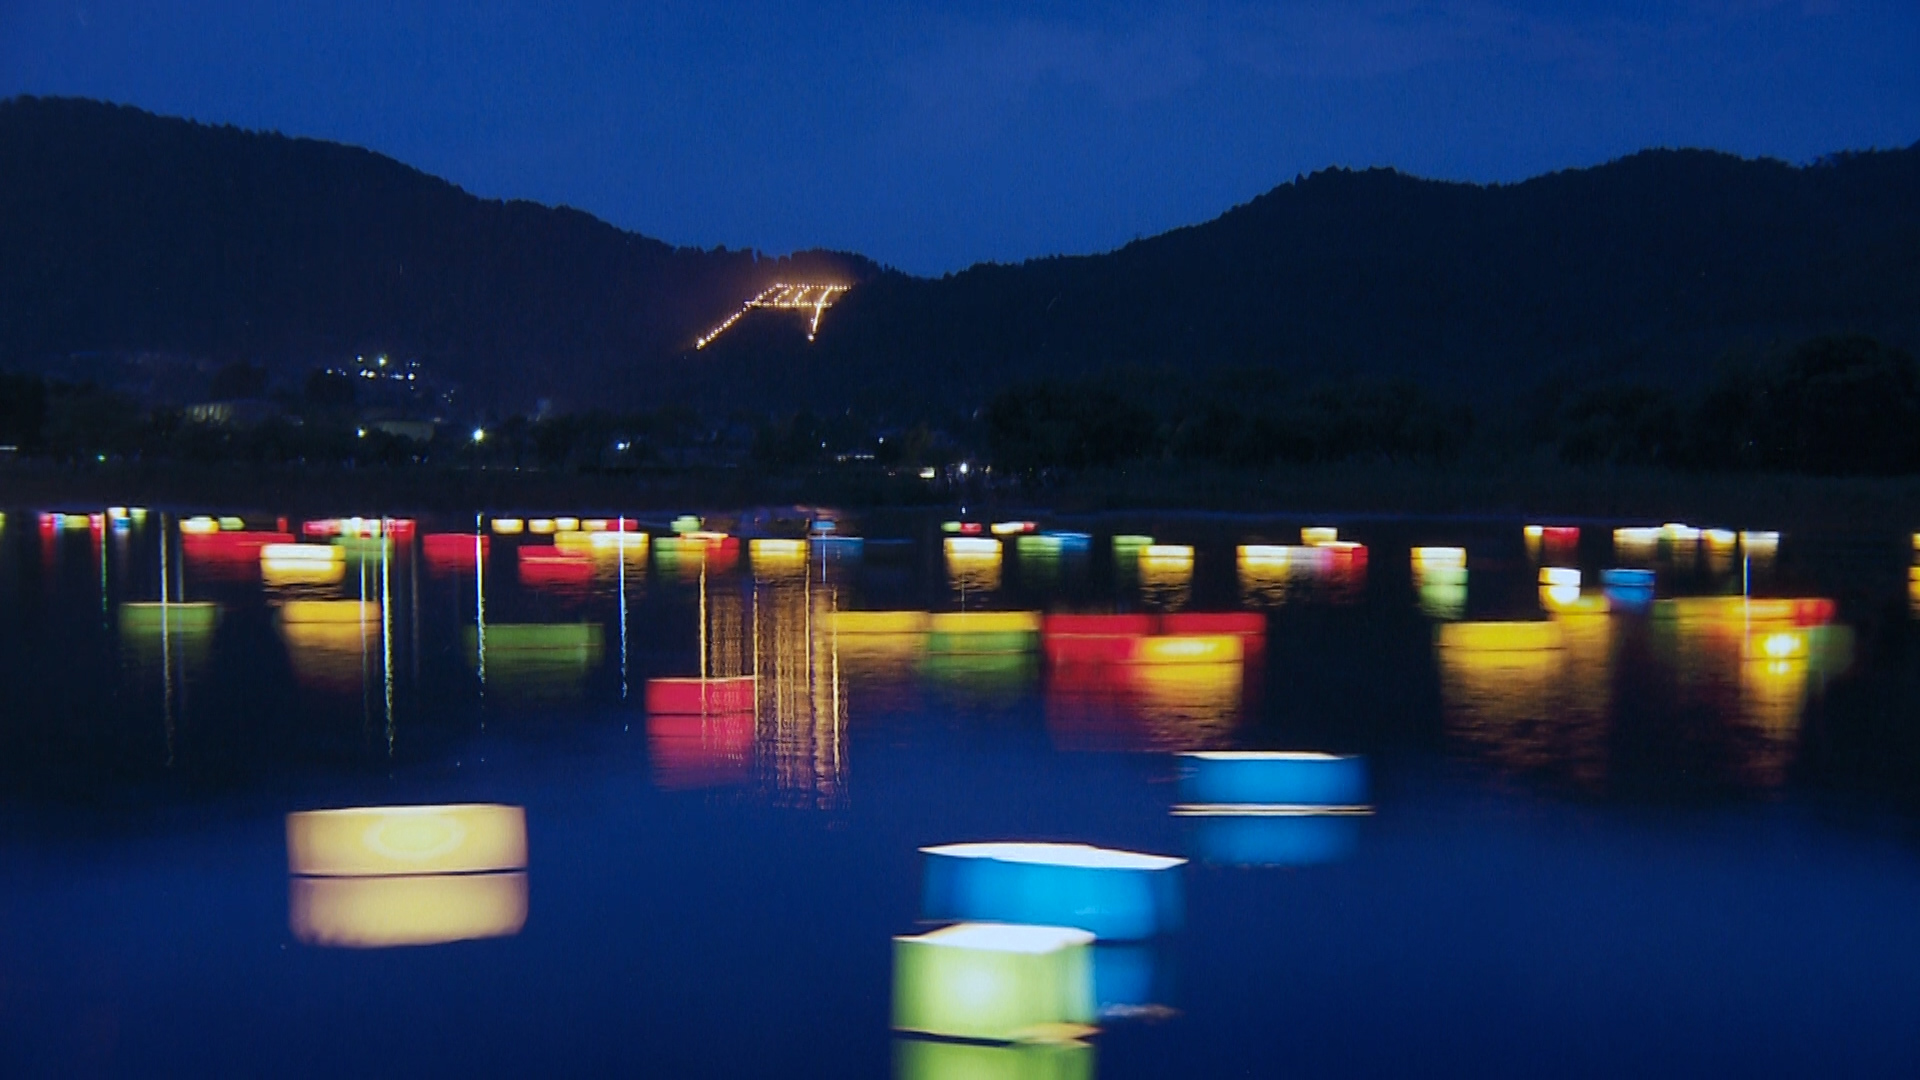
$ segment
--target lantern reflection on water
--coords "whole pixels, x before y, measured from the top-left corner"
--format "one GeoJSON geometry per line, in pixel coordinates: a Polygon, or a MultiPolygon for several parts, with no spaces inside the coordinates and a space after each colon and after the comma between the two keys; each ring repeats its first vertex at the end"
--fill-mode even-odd
{"type": "Polygon", "coordinates": [[[464,649],[468,663],[484,675],[486,690],[528,697],[564,698],[577,695],[588,673],[602,661],[602,627],[596,623],[500,624],[488,623],[482,640],[474,625],[464,628],[464,649]],[[485,652],[483,663],[480,651],[483,639],[485,652]]]}
{"type": "Polygon", "coordinates": [[[898,1080],[1094,1080],[1096,1061],[1095,1047],[1077,1039],[1001,1044],[918,1038],[895,1039],[893,1076],[898,1080]]]}
{"type": "Polygon", "coordinates": [[[313,945],[359,948],[423,945],[513,935],[522,930],[528,913],[526,867],[528,863],[524,810],[516,806],[473,804],[362,808],[292,813],[286,818],[290,882],[290,925],[297,940],[313,945]]]}
{"type": "Polygon", "coordinates": [[[1095,936],[1083,930],[1056,926],[963,923],[924,934],[894,938],[893,1026],[896,1030],[987,1042],[1059,1040],[1090,1032],[1095,1016],[1091,947],[1095,936]]]}
{"type": "Polygon", "coordinates": [[[1179,871],[1185,859],[1098,848],[1081,844],[1007,842],[1003,843],[967,843],[921,848],[926,860],[922,915],[933,920],[979,921],[1077,927],[1105,940],[1140,940],[1180,928],[1184,916],[1179,871]]]}
{"type": "Polygon", "coordinates": [[[371,671],[381,663],[382,606],[377,602],[357,600],[301,600],[288,600],[280,606],[279,627],[297,683],[308,688],[344,694],[363,690],[371,671]]]}

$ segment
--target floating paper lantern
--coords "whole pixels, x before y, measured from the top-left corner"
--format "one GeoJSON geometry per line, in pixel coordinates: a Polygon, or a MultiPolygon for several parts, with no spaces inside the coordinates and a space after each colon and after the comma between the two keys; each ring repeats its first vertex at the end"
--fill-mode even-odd
{"type": "Polygon", "coordinates": [[[281,605],[280,618],[283,623],[329,622],[355,624],[381,621],[382,608],[378,601],[348,600],[290,600],[281,605]]]}
{"type": "Polygon", "coordinates": [[[963,1039],[1006,1042],[1087,1033],[1095,1017],[1091,947],[1095,936],[1083,930],[1056,926],[965,923],[924,934],[894,938],[893,1026],[898,1030],[963,1039]]]}
{"type": "Polygon", "coordinates": [[[1014,612],[959,612],[932,614],[929,620],[929,629],[934,632],[953,635],[1007,633],[1038,634],[1043,626],[1039,612],[1018,611],[1014,612]]]}
{"type": "Polygon", "coordinates": [[[551,535],[557,531],[557,523],[551,518],[537,518],[528,520],[526,524],[527,532],[537,535],[551,535]]]}
{"type": "Polygon", "coordinates": [[[1303,527],[1301,531],[1302,543],[1308,546],[1319,546],[1335,542],[1339,539],[1337,527],[1303,527]]]}
{"type": "Polygon", "coordinates": [[[1034,532],[1037,527],[1033,521],[1006,521],[993,523],[990,531],[997,536],[1025,534],[1034,532]]]}
{"type": "Polygon", "coordinates": [[[817,535],[811,539],[814,547],[825,559],[856,559],[862,557],[865,551],[865,539],[861,537],[841,535],[817,535]]]}
{"type": "Polygon", "coordinates": [[[287,815],[289,871],[295,875],[348,876],[455,874],[521,869],[527,866],[525,814],[522,807],[493,804],[378,807],[299,812],[287,815]]]}
{"type": "Polygon", "coordinates": [[[944,550],[949,558],[957,556],[980,556],[998,558],[1001,554],[1001,540],[981,537],[949,537],[944,542],[944,550]]]}
{"type": "Polygon", "coordinates": [[[1580,585],[1582,580],[1581,572],[1577,569],[1561,567],[1542,567],[1539,572],[1539,581],[1540,585],[1557,586],[1570,586],[1577,589],[1580,585]]]}
{"type": "Polygon", "coordinates": [[[1780,533],[1776,531],[1742,531],[1739,535],[1741,546],[1753,555],[1770,554],[1777,549],[1780,539],[1780,533]]]}
{"type": "Polygon", "coordinates": [[[932,625],[932,615],[921,611],[835,611],[821,614],[821,625],[829,632],[842,635],[908,635],[929,633],[932,625]]]}
{"type": "Polygon", "coordinates": [[[1512,621],[1508,622],[1463,622],[1448,624],[1437,629],[1437,643],[1441,648],[1483,651],[1531,651],[1563,648],[1561,629],[1556,623],[1540,621],[1512,621]]]}
{"type": "Polygon", "coordinates": [[[645,697],[647,712],[657,714],[696,715],[722,713],[751,713],[755,708],[758,681],[753,675],[721,678],[656,678],[648,680],[645,697]]]}
{"type": "Polygon", "coordinates": [[[1016,549],[1023,557],[1046,558],[1057,558],[1062,552],[1062,546],[1058,538],[1050,535],[1020,535],[1016,541],[1016,549]]]}
{"type": "Polygon", "coordinates": [[[1558,585],[1542,585],[1539,590],[1541,605],[1544,609],[1556,615],[1579,615],[1606,614],[1610,610],[1605,595],[1583,595],[1578,585],[1558,585]]]}
{"type": "Polygon", "coordinates": [[[1139,551],[1153,545],[1155,541],[1152,536],[1136,534],[1120,534],[1112,537],[1111,543],[1115,556],[1123,556],[1132,557],[1137,555],[1139,551]]]}
{"type": "Polygon", "coordinates": [[[1362,806],[1368,802],[1368,776],[1365,758],[1309,752],[1269,751],[1208,751],[1181,754],[1181,801],[1191,804],[1253,804],[1261,806],[1362,806]]]}
{"type": "Polygon", "coordinates": [[[1711,548],[1731,548],[1736,543],[1737,534],[1730,530],[1715,528],[1711,528],[1700,531],[1700,538],[1711,548]]]}
{"type": "Polygon", "coordinates": [[[1189,545],[1153,544],[1141,549],[1140,557],[1143,562],[1154,562],[1168,564],[1191,564],[1194,557],[1194,549],[1189,545]]]}
{"type": "Polygon", "coordinates": [[[496,518],[491,521],[492,532],[499,535],[519,535],[525,530],[525,524],[522,519],[514,518],[496,518]]]}
{"type": "Polygon", "coordinates": [[[1185,859],[1104,849],[1080,844],[1034,843],[964,843],[920,849],[927,856],[923,909],[929,919],[969,920],[1078,927],[1106,940],[1137,940],[1180,928],[1183,916],[1179,873],[1185,859]]]}
{"type": "Polygon", "coordinates": [[[1086,533],[1063,531],[1051,531],[1043,535],[1048,539],[1053,541],[1063,553],[1087,552],[1091,546],[1091,535],[1086,533]]]}
{"type": "Polygon", "coordinates": [[[220,532],[220,524],[216,519],[206,516],[194,516],[182,520],[179,525],[180,532],[184,535],[211,535],[220,532]]]}
{"type": "Polygon", "coordinates": [[[556,532],[572,532],[580,529],[580,518],[569,516],[560,516],[553,519],[553,524],[556,532]]]}
{"type": "Polygon", "coordinates": [[[163,625],[171,632],[204,633],[211,631],[220,619],[220,607],[209,601],[185,602],[125,602],[120,605],[120,626],[124,632],[158,633],[163,625]]]}
{"type": "Polygon", "coordinates": [[[672,520],[670,524],[670,530],[677,534],[683,534],[700,531],[703,523],[701,518],[691,515],[680,515],[672,520]]]}
{"type": "Polygon", "coordinates": [[[470,804],[362,808],[294,813],[287,816],[291,924],[297,939],[310,944],[367,948],[427,944],[517,934],[527,917],[527,849],[524,810],[516,806],[470,804]]]}
{"type": "Polygon", "coordinates": [[[808,552],[807,541],[800,539],[752,539],[749,544],[750,555],[757,563],[787,565],[806,562],[808,552]]]}
{"type": "MultiPolygon", "coordinates": [[[[263,564],[278,564],[282,566],[344,564],[346,555],[343,549],[330,545],[278,542],[262,544],[259,550],[259,557],[263,564]]],[[[471,538],[467,538],[469,545],[471,551],[471,538]]]]}
{"type": "Polygon", "coordinates": [[[1441,569],[1464,569],[1466,565],[1466,552],[1464,548],[1456,547],[1414,547],[1411,554],[1412,564],[1416,572],[1423,572],[1441,569]]]}

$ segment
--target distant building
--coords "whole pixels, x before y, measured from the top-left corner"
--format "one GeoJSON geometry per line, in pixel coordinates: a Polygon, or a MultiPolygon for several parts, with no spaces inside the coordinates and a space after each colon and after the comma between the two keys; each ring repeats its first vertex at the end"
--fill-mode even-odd
{"type": "Polygon", "coordinates": [[[432,442],[436,429],[436,424],[431,420],[386,419],[369,421],[364,426],[369,430],[379,431],[388,435],[422,443],[432,442]]]}
{"type": "Polygon", "coordinates": [[[183,409],[184,418],[195,423],[246,428],[257,426],[279,415],[281,410],[273,401],[254,399],[238,400],[211,401],[188,404],[183,409]]]}

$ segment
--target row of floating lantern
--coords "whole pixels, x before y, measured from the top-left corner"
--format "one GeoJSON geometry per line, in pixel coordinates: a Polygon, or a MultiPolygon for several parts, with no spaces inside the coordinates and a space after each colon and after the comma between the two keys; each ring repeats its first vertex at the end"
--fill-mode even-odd
{"type": "MultiPolygon", "coordinates": [[[[1154,944],[1184,925],[1183,858],[1064,843],[988,842],[924,847],[922,917],[950,924],[928,932],[894,937],[893,1028],[912,1037],[901,1044],[900,1061],[943,1063],[948,1044],[967,1048],[953,1064],[992,1069],[1023,1067],[1034,1046],[1048,1047],[1049,1056],[1035,1067],[1090,1066],[1090,1048],[1079,1041],[1109,1017],[1164,1011],[1162,991],[1153,976],[1154,944]]],[[[1203,849],[1237,865],[1301,865],[1331,861],[1350,853],[1358,819],[1370,813],[1364,760],[1323,754],[1219,752],[1181,755],[1181,817],[1196,819],[1203,849]],[[1224,836],[1211,829],[1221,822],[1247,827],[1224,836]],[[1300,822],[1334,828],[1302,832],[1300,822]]]]}

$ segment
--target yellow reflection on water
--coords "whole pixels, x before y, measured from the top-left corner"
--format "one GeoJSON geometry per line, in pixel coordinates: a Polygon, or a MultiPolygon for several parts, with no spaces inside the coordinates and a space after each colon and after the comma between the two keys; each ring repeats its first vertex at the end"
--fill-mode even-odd
{"type": "Polygon", "coordinates": [[[1553,772],[1587,788],[1604,783],[1607,763],[1606,744],[1610,705],[1612,625],[1609,619],[1581,617],[1545,623],[1453,623],[1439,627],[1437,656],[1446,729],[1453,738],[1506,767],[1517,770],[1553,772]]]}
{"type": "Polygon", "coordinates": [[[1000,589],[1002,574],[1002,558],[997,541],[984,541],[993,545],[992,551],[955,550],[951,545],[960,542],[950,538],[945,556],[949,587],[962,604],[976,598],[990,594],[1000,589]]]}
{"type": "Polygon", "coordinates": [[[1191,547],[1172,545],[1155,545],[1145,549],[1139,557],[1138,568],[1140,595],[1144,605],[1162,611],[1180,610],[1190,604],[1192,591],[1193,555],[1191,547]]]}
{"type": "Polygon", "coordinates": [[[291,878],[288,921],[296,939],[308,945],[348,948],[380,948],[429,945],[517,935],[524,927],[529,912],[528,879],[524,871],[494,874],[359,878],[291,878]]]}

